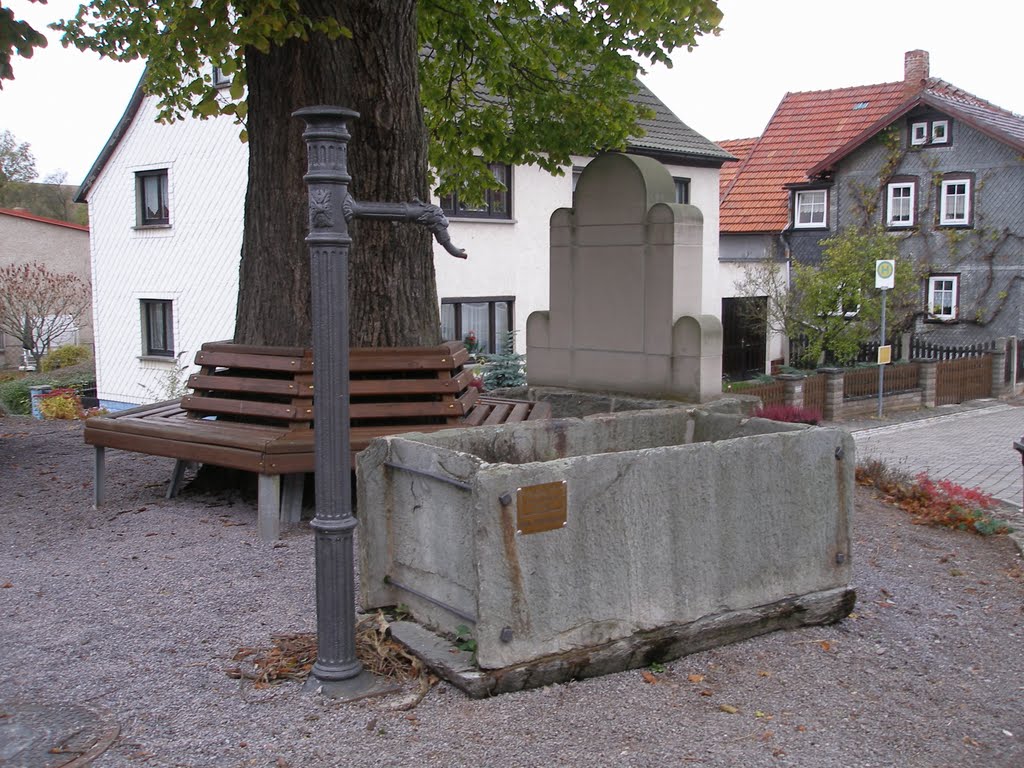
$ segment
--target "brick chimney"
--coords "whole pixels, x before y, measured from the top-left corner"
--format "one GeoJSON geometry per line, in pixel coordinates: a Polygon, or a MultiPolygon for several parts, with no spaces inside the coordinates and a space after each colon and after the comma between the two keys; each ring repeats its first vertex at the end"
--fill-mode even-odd
{"type": "Polygon", "coordinates": [[[929,52],[922,50],[913,50],[905,53],[904,94],[909,97],[919,92],[924,88],[929,77],[929,52]]]}

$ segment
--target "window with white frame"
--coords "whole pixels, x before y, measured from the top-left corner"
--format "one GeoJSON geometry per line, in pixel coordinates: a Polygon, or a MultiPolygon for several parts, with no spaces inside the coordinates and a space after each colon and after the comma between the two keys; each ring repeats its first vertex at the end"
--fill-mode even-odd
{"type": "Polygon", "coordinates": [[[912,147],[920,147],[951,144],[951,121],[947,118],[914,119],[910,124],[909,137],[909,142],[912,147]]]}
{"type": "Polygon", "coordinates": [[[441,331],[444,340],[463,341],[472,354],[492,354],[500,352],[509,332],[514,328],[514,296],[492,296],[490,297],[462,297],[441,299],[441,331]]]}
{"type": "Polygon", "coordinates": [[[173,314],[173,304],[172,300],[154,299],[140,299],[143,346],[142,351],[144,356],[174,357],[173,314]]]}
{"type": "Polygon", "coordinates": [[[958,316],[958,299],[959,275],[931,275],[928,281],[928,317],[932,319],[945,320],[955,320],[958,316]]]}
{"type": "Polygon", "coordinates": [[[169,226],[168,177],[168,169],[159,169],[136,172],[136,183],[137,227],[169,226]]]}
{"type": "Polygon", "coordinates": [[[972,222],[972,179],[965,176],[947,176],[942,179],[939,192],[940,197],[939,204],[940,211],[939,222],[940,226],[970,226],[972,222]]]}
{"type": "Polygon", "coordinates": [[[446,215],[452,217],[462,217],[509,220],[512,216],[512,166],[502,163],[489,163],[488,168],[502,187],[498,189],[487,190],[482,206],[471,206],[461,201],[457,193],[450,193],[441,197],[440,206],[446,215]]]}
{"type": "Polygon", "coordinates": [[[798,228],[823,228],[827,226],[827,190],[823,189],[815,190],[801,190],[795,192],[794,201],[794,226],[798,228]]]}
{"type": "Polygon", "coordinates": [[[891,182],[887,186],[885,216],[885,223],[889,228],[910,227],[916,225],[916,180],[900,180],[891,182]]]}

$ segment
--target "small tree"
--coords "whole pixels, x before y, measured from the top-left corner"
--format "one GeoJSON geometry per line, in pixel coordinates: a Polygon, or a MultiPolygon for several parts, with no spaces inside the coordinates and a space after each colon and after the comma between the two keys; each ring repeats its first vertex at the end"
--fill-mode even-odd
{"type": "Polygon", "coordinates": [[[47,353],[54,342],[77,327],[90,309],[90,288],[75,275],[50,270],[38,262],[19,265],[10,265],[0,268],[0,331],[20,340],[23,348],[31,351],[38,361],[47,353]]]}
{"type": "Polygon", "coordinates": [[[485,360],[482,377],[485,390],[522,386],[527,383],[525,372],[525,355],[515,353],[515,331],[509,331],[502,342],[500,352],[485,356],[485,360]]]}
{"type": "Polygon", "coordinates": [[[793,260],[787,282],[785,265],[773,262],[755,266],[745,271],[744,277],[735,287],[744,294],[768,296],[768,315],[760,320],[771,330],[784,333],[791,338],[806,335],[809,343],[802,363],[814,365],[825,355],[841,363],[853,360],[862,345],[876,337],[880,329],[881,291],[874,287],[875,261],[893,258],[896,262],[895,288],[887,294],[887,329],[894,334],[909,326],[917,310],[920,283],[917,266],[912,260],[900,258],[897,239],[878,229],[868,230],[849,228],[823,242],[822,258],[819,264],[804,264],[793,260]]]}

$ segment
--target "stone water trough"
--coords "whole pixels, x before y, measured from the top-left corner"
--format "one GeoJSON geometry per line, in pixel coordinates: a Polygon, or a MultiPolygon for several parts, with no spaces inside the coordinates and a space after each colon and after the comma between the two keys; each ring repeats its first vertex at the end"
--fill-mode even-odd
{"type": "Polygon", "coordinates": [[[853,438],[841,430],[780,423],[742,416],[738,402],[725,401],[698,408],[664,408],[385,438],[374,442],[358,459],[361,590],[365,609],[404,604],[411,620],[392,624],[394,633],[448,680],[475,697],[643,666],[777,629],[839,621],[852,610],[850,531],[855,467],[853,438]]]}

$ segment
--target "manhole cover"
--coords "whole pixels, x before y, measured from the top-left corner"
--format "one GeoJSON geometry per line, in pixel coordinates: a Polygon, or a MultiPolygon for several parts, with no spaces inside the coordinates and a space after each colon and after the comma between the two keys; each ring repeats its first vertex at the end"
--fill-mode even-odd
{"type": "Polygon", "coordinates": [[[88,765],[108,748],[119,733],[119,728],[105,713],[76,704],[60,703],[29,703],[13,701],[0,701],[0,765],[4,768],[78,768],[88,765]]]}

